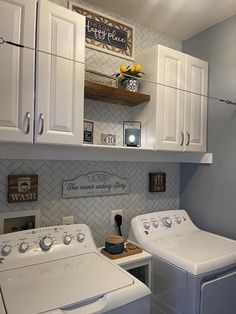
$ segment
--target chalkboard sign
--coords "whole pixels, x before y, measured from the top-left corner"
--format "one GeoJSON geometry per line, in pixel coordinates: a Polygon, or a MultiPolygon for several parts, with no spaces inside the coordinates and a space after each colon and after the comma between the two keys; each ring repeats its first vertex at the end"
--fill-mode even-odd
{"type": "Polygon", "coordinates": [[[77,4],[70,1],[69,3],[69,7],[71,10],[83,15],[86,16],[86,46],[98,50],[131,60],[134,60],[133,52],[134,30],[132,26],[122,23],[107,16],[99,14],[98,12],[92,11],[82,6],[77,4]]]}

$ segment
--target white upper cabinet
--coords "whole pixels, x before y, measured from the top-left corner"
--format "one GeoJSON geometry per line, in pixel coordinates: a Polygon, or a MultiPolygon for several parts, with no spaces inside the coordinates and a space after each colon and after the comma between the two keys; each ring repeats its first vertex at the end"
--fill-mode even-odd
{"type": "Polygon", "coordinates": [[[151,94],[150,103],[142,109],[142,114],[140,117],[144,123],[144,142],[147,147],[159,150],[176,151],[189,151],[206,152],[207,123],[207,98],[194,94],[195,93],[207,95],[208,91],[208,66],[207,62],[194,58],[183,53],[161,45],[157,45],[145,51],[136,57],[136,62],[141,63],[145,74],[146,82],[141,83],[141,91],[151,94]],[[185,90],[193,92],[191,93],[185,92],[185,90]]]}
{"type": "Polygon", "coordinates": [[[40,143],[65,144],[74,145],[82,144],[83,140],[83,127],[84,87],[84,73],[85,51],[85,17],[59,6],[45,0],[40,0],[38,7],[38,21],[37,44],[37,49],[53,54],[61,56],[62,58],[49,55],[41,52],[37,52],[36,67],[37,73],[36,82],[35,142],[40,143]]]}
{"type": "Polygon", "coordinates": [[[208,63],[199,59],[186,55],[186,89],[194,93],[190,93],[185,93],[185,112],[186,116],[185,131],[186,142],[185,140],[185,151],[197,151],[201,152],[206,151],[206,145],[207,123],[207,104],[208,102],[206,97],[201,96],[193,94],[207,95],[208,89],[208,63]]]}
{"type": "MultiPolygon", "coordinates": [[[[179,150],[179,147],[183,145],[184,110],[184,95],[182,91],[172,88],[166,87],[159,85],[157,88],[158,97],[157,116],[157,123],[156,144],[158,149],[173,150],[179,150]]],[[[184,89],[185,79],[185,58],[183,54],[177,51],[162,46],[158,46],[157,81],[158,82],[164,85],[174,87],[180,89],[184,89]]]]}
{"type": "MultiPolygon", "coordinates": [[[[34,51],[29,50],[16,47],[6,44],[0,46],[0,135],[0,141],[27,142],[33,142],[34,98],[34,65],[35,55],[34,51]]],[[[0,0],[0,37],[18,44],[22,44],[34,48],[35,40],[36,1],[32,0],[0,0]]]]}

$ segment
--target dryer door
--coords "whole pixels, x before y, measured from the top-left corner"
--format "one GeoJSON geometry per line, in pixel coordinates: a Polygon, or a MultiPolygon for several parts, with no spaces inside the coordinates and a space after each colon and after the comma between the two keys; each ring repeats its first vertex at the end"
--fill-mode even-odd
{"type": "Polygon", "coordinates": [[[236,304],[236,299],[235,295],[236,287],[236,270],[235,272],[228,273],[218,277],[213,280],[204,283],[201,287],[201,314],[220,314],[224,313],[231,314],[235,314],[236,304]]]}

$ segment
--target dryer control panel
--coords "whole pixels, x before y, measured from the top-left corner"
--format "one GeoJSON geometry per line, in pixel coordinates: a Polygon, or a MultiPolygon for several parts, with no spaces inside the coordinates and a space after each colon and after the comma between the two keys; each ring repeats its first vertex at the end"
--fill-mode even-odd
{"type": "Polygon", "coordinates": [[[65,258],[81,254],[97,251],[91,232],[88,226],[84,224],[75,224],[71,225],[65,225],[40,228],[0,235],[0,271],[17,267],[32,265],[36,263],[46,262],[57,259],[65,258]]]}
{"type": "Polygon", "coordinates": [[[131,223],[131,227],[128,239],[129,240],[136,243],[141,243],[145,242],[149,239],[161,239],[177,235],[181,235],[187,232],[190,232],[198,229],[192,222],[189,216],[185,210],[169,210],[165,211],[159,211],[146,214],[138,216],[132,219],[131,223]]]}

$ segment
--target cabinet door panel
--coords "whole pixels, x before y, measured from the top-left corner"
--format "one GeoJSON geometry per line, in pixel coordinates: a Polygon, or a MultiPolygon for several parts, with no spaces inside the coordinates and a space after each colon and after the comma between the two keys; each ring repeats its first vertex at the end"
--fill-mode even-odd
{"type": "Polygon", "coordinates": [[[52,56],[38,52],[37,57],[37,89],[36,106],[35,141],[41,143],[70,144],[81,144],[83,137],[83,114],[84,92],[84,72],[85,18],[77,13],[68,10],[46,1],[40,1],[39,4],[38,49],[48,52],[61,57],[52,56]],[[77,60],[75,62],[67,59],[77,60]]]}
{"type": "MultiPolygon", "coordinates": [[[[206,151],[207,123],[207,98],[197,95],[189,93],[186,93],[185,100],[186,119],[185,126],[185,132],[186,136],[185,149],[187,151],[195,151],[204,152],[206,151]]],[[[206,95],[208,90],[208,63],[190,56],[187,56],[186,79],[186,89],[195,93],[206,95]]]]}
{"type": "MultiPolygon", "coordinates": [[[[157,148],[167,150],[175,150],[177,151],[182,150],[181,141],[182,141],[183,125],[184,121],[183,117],[184,107],[184,96],[183,92],[170,87],[158,86],[157,122],[157,148]]],[[[182,53],[159,45],[158,62],[158,82],[173,87],[183,89],[185,81],[185,57],[182,53]]]]}
{"type": "MultiPolygon", "coordinates": [[[[34,88],[34,59],[35,55],[33,51],[4,44],[0,46],[0,109],[0,140],[3,141],[29,142],[33,142],[34,88]]],[[[20,43],[28,46],[34,48],[35,42],[36,1],[28,0],[0,0],[0,35],[6,40],[12,41],[16,43],[20,43]]]]}

